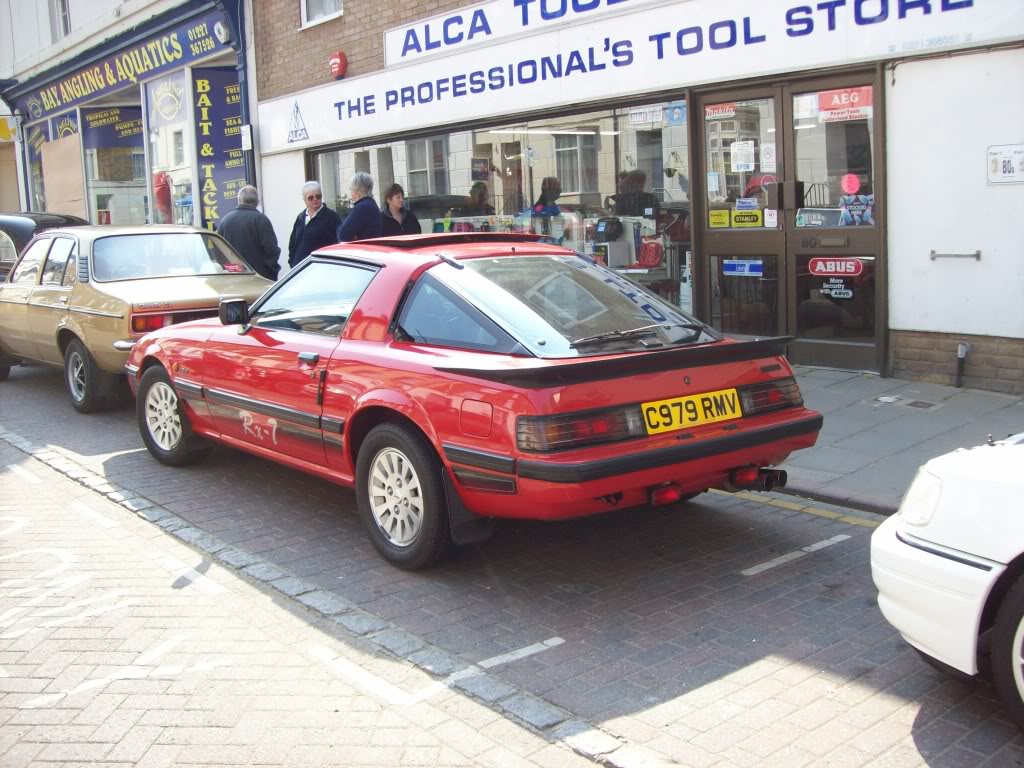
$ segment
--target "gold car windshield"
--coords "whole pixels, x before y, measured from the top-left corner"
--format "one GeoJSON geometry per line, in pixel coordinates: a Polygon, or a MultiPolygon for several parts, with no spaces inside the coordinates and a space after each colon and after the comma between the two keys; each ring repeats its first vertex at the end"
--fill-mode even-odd
{"type": "Polygon", "coordinates": [[[209,276],[227,274],[253,274],[247,264],[218,237],[195,232],[115,235],[98,239],[93,243],[93,277],[100,282],[183,276],[209,276]]]}

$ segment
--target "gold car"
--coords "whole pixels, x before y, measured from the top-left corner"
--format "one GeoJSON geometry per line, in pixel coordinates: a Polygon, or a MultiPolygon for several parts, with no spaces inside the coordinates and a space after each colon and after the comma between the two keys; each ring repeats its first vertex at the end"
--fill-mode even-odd
{"type": "Polygon", "coordinates": [[[64,366],[66,388],[75,408],[82,413],[94,412],[113,396],[131,347],[144,333],[175,323],[216,316],[221,298],[231,296],[253,301],[273,283],[257,275],[221,236],[200,228],[177,226],[114,227],[108,226],[84,226],[46,231],[28,244],[6,281],[0,284],[0,382],[8,378],[10,367],[24,359],[64,366]]]}

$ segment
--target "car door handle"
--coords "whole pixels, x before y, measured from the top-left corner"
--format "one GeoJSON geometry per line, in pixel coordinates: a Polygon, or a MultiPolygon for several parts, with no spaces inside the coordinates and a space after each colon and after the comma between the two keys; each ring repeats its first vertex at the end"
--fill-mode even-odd
{"type": "Polygon", "coordinates": [[[57,299],[58,303],[62,304],[66,304],[69,300],[68,297],[61,297],[57,299]]]}
{"type": "Polygon", "coordinates": [[[301,352],[298,356],[299,361],[307,364],[314,365],[319,362],[320,357],[318,353],[310,352],[301,352]]]}

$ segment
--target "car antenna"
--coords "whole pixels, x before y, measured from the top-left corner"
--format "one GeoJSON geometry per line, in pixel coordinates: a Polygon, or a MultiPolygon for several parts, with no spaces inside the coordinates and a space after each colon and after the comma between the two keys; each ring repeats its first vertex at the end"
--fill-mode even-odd
{"type": "Polygon", "coordinates": [[[457,269],[461,270],[465,268],[465,266],[447,254],[443,253],[437,253],[436,256],[443,261],[457,269]]]}

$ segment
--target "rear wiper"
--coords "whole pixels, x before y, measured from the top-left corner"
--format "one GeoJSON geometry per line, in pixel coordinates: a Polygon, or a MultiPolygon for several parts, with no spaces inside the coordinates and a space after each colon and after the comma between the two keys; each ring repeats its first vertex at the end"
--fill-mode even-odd
{"type": "Polygon", "coordinates": [[[568,347],[574,349],[584,345],[620,340],[642,338],[655,335],[655,329],[661,328],[678,327],[686,328],[697,332],[685,340],[691,340],[699,335],[704,330],[704,326],[690,323],[658,323],[622,331],[614,330],[580,338],[571,342],[568,347]]]}

